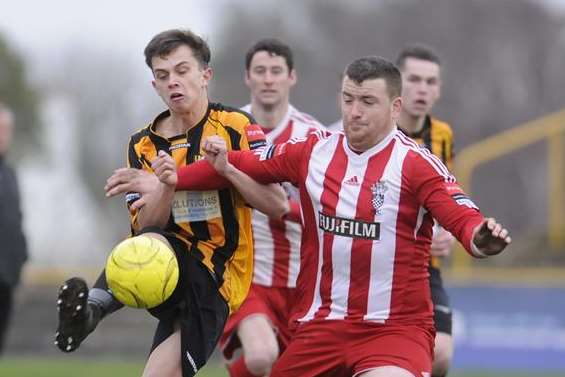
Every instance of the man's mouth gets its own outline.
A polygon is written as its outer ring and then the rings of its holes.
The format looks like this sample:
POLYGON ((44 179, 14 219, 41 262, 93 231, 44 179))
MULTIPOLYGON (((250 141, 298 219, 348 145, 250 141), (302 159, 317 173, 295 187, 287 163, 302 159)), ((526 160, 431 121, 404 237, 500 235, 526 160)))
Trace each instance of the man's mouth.
POLYGON ((179 93, 174 93, 170 95, 170 99, 173 101, 179 101, 183 99, 184 97, 185 96, 179 93))

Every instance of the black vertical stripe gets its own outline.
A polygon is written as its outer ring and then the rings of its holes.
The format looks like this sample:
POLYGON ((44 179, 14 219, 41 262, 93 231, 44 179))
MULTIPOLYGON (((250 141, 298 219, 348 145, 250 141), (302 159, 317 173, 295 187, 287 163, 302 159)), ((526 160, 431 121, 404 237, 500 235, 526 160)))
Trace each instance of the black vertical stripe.
POLYGON ((165 152, 169 153, 170 143, 168 140, 154 133, 150 133, 149 136, 151 141, 155 147, 157 153, 161 150, 165 151, 165 152))
MULTIPOLYGON (((170 148, 171 144, 170 141, 154 133, 149 133, 149 137, 151 141, 155 147, 157 153, 162 150, 171 155, 170 148)), ((177 227, 180 231, 180 227, 175 223, 174 217, 172 213, 172 208, 169 217, 168 222, 164 230, 170 231, 177 232, 177 227)), ((150 167, 151 165, 151 161, 147 161, 146 157, 142 153, 140 159, 150 167)))
POLYGON ((434 153, 433 149, 432 148, 432 129, 431 120, 429 116, 426 116, 424 123, 424 125, 422 131, 422 136, 423 142, 425 146, 430 152, 434 153))
POLYGON ((137 155, 135 149, 135 145, 138 144, 141 139, 144 136, 145 132, 141 132, 136 134, 131 137, 129 142, 127 155, 128 161, 128 163, 131 168, 142 169, 142 164, 137 155))
MULTIPOLYGON (((137 133, 133 135, 130 139, 127 152, 128 164, 131 168, 142 169, 143 167, 142 163, 138 157, 135 150, 135 145, 140 141, 143 136, 147 135, 144 129, 143 131, 137 133)), ((132 236, 136 233, 132 222, 130 225, 130 233, 132 236)))
MULTIPOLYGON (((199 158, 200 148, 205 123, 201 123, 187 131, 187 141, 189 144, 188 152, 186 156, 186 164, 188 165, 194 162, 199 158)), ((197 240, 207 240, 211 239, 207 221, 194 221, 189 223, 193 233, 195 241, 193 244, 193 248, 197 248, 197 240)))
POLYGON ((215 249, 212 257, 212 261, 219 285, 223 285, 223 276, 227 261, 232 258, 239 244, 239 228, 233 200, 230 189, 224 189, 219 191, 222 216, 225 236, 225 244, 215 249))
POLYGON ((447 155, 447 148, 446 141, 444 138, 442 141, 441 154, 441 158, 443 163, 447 165, 448 160, 447 155))
POLYGON ((228 126, 224 128, 227 130, 230 140, 232 146, 232 150, 240 150, 241 148, 240 144, 241 142, 241 135, 238 131, 228 126))

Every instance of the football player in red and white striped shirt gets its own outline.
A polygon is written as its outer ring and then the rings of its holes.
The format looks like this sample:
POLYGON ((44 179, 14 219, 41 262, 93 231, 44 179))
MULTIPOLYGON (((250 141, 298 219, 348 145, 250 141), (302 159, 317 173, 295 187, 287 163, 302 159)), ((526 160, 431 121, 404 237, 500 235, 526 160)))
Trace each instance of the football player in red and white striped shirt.
MULTIPOLYGON (((254 272, 253 283, 247 298, 239 310, 230 317, 227 323, 220 343, 224 356, 228 362, 228 369, 231 377, 247 377, 268 375, 274 362, 284 350, 290 339, 289 318, 300 262, 301 221, 298 189, 289 183, 283 183, 288 198, 290 211, 284 220, 272 218, 255 209, 253 213, 254 257, 254 272), (241 346, 243 352, 239 358, 233 359, 233 351, 241 346)), ((314 130, 320 129, 322 125, 311 116, 300 112, 289 103, 290 90, 296 84, 296 72, 294 68, 293 54, 289 46, 277 39, 263 39, 254 44, 246 53, 246 69, 245 82, 250 91, 251 103, 241 109, 251 114, 263 130, 269 143, 280 144, 297 137, 304 137, 314 130)))
POLYGON ((346 69, 342 85, 342 110, 345 134, 317 131, 306 138, 268 147, 259 154, 230 151, 228 160, 222 141, 212 136, 205 145, 207 159, 175 171, 174 165, 164 153, 152 165, 158 178, 144 175, 145 187, 118 180, 120 190, 134 190, 148 196, 158 195, 157 185, 176 185, 178 189, 208 189, 222 187, 229 183, 222 175, 230 175, 234 166, 260 182, 289 181, 299 186, 303 224, 300 274, 297 283, 297 297, 292 317, 297 328, 287 349, 274 366, 271 377, 303 376, 421 377, 430 375, 434 340, 433 318, 427 267, 429 262, 433 222, 434 218, 458 239, 471 255, 480 258, 500 253, 511 241, 507 230, 493 219, 485 219, 474 204, 463 192, 445 166, 425 148, 421 148, 395 127, 401 108, 401 72, 391 63, 377 56, 356 59, 346 69))

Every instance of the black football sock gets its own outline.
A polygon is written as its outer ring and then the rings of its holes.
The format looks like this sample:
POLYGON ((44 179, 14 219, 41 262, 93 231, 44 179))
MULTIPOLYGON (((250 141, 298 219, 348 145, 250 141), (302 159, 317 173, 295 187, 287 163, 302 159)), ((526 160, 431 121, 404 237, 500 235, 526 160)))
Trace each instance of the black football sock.
POLYGON ((91 324, 95 327, 98 322, 107 315, 108 315, 122 308, 124 305, 113 296, 107 284, 105 271, 104 269, 92 288, 89 290, 88 301, 89 306, 92 307, 91 324))

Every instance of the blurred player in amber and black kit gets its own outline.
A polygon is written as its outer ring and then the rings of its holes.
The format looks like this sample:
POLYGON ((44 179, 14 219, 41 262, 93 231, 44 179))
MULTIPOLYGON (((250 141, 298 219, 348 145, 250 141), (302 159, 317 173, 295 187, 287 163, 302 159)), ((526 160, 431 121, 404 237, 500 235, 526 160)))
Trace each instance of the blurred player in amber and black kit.
MULTIPOLYGON (((405 134, 437 156, 451 171, 453 154, 453 133, 450 125, 433 117, 429 114, 441 94, 441 63, 439 58, 431 48, 420 45, 413 45, 402 49, 397 56, 396 64, 402 75, 402 95, 403 103, 398 126, 405 134)), ((446 377, 453 353, 452 328, 452 312, 446 290, 444 289, 440 270, 441 258, 450 254, 455 238, 447 231, 440 226, 436 224, 431 245, 431 258, 429 267, 430 279, 430 286, 434 308, 434 319, 436 331, 432 377, 446 377)))

